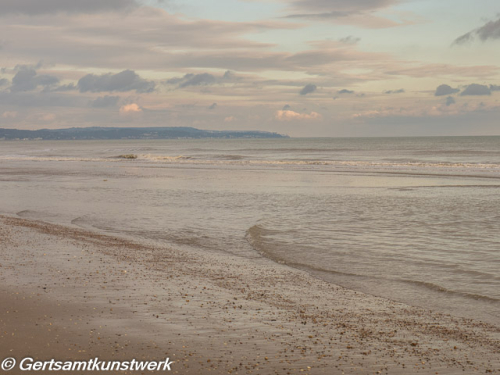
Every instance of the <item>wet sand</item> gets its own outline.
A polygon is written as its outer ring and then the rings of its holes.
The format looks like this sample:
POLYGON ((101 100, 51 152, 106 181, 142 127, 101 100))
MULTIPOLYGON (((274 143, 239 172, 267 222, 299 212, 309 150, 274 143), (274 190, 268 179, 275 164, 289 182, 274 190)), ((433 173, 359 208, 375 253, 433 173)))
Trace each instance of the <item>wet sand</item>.
POLYGON ((378 374, 449 374, 500 373, 500 327, 433 312, 342 288, 316 279, 304 272, 286 267, 263 258, 251 260, 229 255, 167 248, 74 228, 0 215, 0 354, 4 357, 70 360, 75 359, 144 359, 164 360, 166 356, 173 360, 172 373, 185 374, 378 374))

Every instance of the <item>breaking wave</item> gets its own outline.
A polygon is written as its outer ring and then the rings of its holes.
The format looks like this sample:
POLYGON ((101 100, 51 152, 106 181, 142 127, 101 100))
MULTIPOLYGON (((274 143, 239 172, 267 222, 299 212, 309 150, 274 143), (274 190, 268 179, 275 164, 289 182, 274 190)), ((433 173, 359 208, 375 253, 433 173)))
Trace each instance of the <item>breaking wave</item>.
POLYGON ((500 163, 466 163, 444 162, 404 161, 391 161, 343 160, 286 159, 264 159, 236 154, 196 155, 136 154, 131 153, 111 156, 56 156, 8 155, 0 156, 0 161, 66 162, 85 162, 100 163, 107 162, 146 163, 165 165, 197 165, 216 166, 277 168, 284 167, 295 168, 309 168, 314 169, 347 171, 360 169, 365 171, 425 174, 455 174, 465 176, 474 176, 474 173, 495 177, 500 177, 500 163))

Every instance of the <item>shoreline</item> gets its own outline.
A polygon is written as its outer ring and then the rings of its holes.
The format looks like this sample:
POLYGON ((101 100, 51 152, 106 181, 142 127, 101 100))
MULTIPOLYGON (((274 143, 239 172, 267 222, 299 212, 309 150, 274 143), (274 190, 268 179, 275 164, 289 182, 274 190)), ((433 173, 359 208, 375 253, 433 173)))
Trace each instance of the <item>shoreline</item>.
POLYGON ((419 374, 500 373, 500 328, 489 324, 439 313, 368 295, 321 281, 302 271, 277 264, 264 258, 251 261, 226 254, 206 253, 148 245, 81 229, 0 215, 0 249, 2 253, 0 268, 2 308, 0 318, 3 336, 10 340, 1 340, 0 353, 14 353, 14 357, 37 356, 42 359, 91 359, 98 353, 104 358, 147 358, 162 360, 167 356, 174 362, 171 373, 190 374, 209 372, 219 374, 292 374, 302 372, 310 374, 358 373, 419 374), (49 347, 44 345, 57 337, 58 343, 49 347))

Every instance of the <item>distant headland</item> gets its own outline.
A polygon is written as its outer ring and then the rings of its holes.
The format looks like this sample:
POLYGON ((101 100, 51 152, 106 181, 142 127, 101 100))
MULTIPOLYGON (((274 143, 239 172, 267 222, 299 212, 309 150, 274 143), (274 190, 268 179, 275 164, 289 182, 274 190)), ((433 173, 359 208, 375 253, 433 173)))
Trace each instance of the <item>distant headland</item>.
POLYGON ((225 131, 203 130, 190 127, 156 127, 134 128, 112 127, 89 127, 85 128, 48 129, 30 130, 8 129, 0 128, 0 140, 104 140, 127 139, 201 139, 206 138, 229 139, 254 138, 289 138, 289 136, 272 132, 256 131, 225 131))

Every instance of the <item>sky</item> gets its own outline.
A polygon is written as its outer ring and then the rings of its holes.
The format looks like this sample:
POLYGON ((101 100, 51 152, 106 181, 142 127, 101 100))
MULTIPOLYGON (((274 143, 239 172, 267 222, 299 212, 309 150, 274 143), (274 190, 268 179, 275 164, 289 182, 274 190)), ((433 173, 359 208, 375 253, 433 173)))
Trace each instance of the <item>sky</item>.
POLYGON ((210 130, 257 130, 277 132, 295 137, 312 137, 500 135, 500 3, 495 0, 136 0, 0 0, 0 128, 30 129, 102 126, 124 127, 187 126, 210 130))

